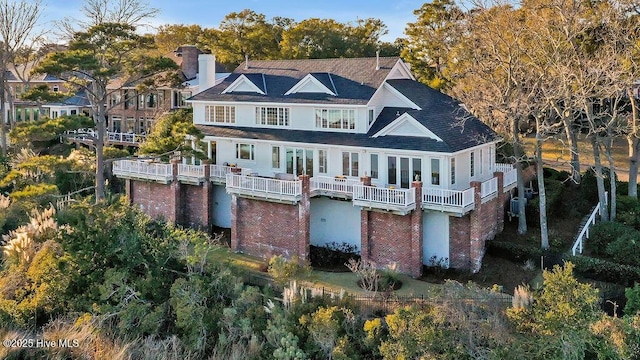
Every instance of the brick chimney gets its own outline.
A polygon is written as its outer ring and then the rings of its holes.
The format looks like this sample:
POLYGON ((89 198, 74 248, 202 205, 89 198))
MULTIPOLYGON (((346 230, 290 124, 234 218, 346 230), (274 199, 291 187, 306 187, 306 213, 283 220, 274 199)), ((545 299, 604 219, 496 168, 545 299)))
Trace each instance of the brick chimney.
POLYGON ((188 81, 189 80, 194 79, 198 72, 198 56, 201 52, 196 46, 192 45, 184 45, 179 47, 176 51, 176 55, 182 57, 182 62, 181 69, 188 81))

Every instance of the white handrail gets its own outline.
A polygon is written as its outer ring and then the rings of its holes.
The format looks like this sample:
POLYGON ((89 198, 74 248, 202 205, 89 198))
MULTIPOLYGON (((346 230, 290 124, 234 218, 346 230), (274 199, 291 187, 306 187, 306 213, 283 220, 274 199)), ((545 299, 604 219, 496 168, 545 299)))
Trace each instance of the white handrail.
POLYGON ((178 175, 181 175, 195 177, 204 177, 205 173, 205 165, 194 165, 182 164, 178 164, 178 175))
POLYGON ((490 179, 481 183, 481 197, 484 198, 494 194, 498 191, 498 182, 496 177, 494 177, 490 179))
POLYGON ((226 176, 226 185, 227 189, 233 189, 246 190, 255 193, 275 194, 289 196, 302 196, 302 182, 299 180, 295 180, 291 181, 257 177, 253 176, 246 176, 229 173, 226 176))
POLYGON ((143 161, 127 160, 119 160, 113 162, 113 171, 114 175, 119 175, 123 176, 132 175, 136 175, 143 178, 155 179, 159 178, 164 179, 171 179, 173 176, 173 168, 171 164, 161 163, 151 163, 143 161))
POLYGON ((316 190, 348 194, 352 194, 354 185, 361 185, 362 183, 358 180, 343 178, 336 178, 325 176, 318 176, 310 178, 310 190, 312 191, 316 190))
POLYGON ((353 201, 364 201, 372 204, 375 203, 407 207, 415 203, 415 188, 405 189, 393 189, 361 185, 353 185, 353 201))
POLYGON ((501 172, 505 173, 515 169, 513 164, 503 163, 495 163, 495 171, 501 172))
POLYGON ((462 191, 433 188, 423 188, 423 203, 437 205, 443 207, 445 206, 450 207, 459 207, 463 209, 468 207, 474 205, 474 188, 470 188, 462 191))
POLYGON ((595 224, 596 220, 596 214, 600 216, 600 204, 599 201, 581 230, 572 248, 572 254, 574 257, 578 251, 582 255, 584 239, 589 237, 589 227, 595 224))

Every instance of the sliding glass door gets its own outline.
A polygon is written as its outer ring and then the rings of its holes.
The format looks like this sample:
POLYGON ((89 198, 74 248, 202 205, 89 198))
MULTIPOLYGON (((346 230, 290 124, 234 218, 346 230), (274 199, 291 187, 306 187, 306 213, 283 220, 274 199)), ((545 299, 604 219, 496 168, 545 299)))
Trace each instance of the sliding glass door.
POLYGON ((298 176, 304 174, 311 176, 313 176, 313 150, 309 149, 293 148, 286 148, 285 152, 286 160, 286 173, 293 174, 298 176))

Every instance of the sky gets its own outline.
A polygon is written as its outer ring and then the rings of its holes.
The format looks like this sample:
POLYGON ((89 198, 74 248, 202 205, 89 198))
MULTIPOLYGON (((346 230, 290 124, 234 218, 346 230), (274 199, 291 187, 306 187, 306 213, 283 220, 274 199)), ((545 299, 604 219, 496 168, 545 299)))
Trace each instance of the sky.
MULTIPOLYGON (((391 42, 398 37, 402 37, 407 23, 415 21, 414 10, 419 8, 425 1, 415 0, 280 0, 147 0, 151 5, 160 10, 159 15, 151 21, 153 25, 172 24, 197 24, 203 27, 218 27, 221 21, 228 13, 240 11, 247 8, 263 14, 269 19, 277 16, 293 18, 298 21, 313 17, 322 18, 331 18, 341 22, 352 22, 358 19, 373 18, 379 18, 387 25, 389 33, 382 40, 391 42)), ((79 11, 84 0, 42 0, 45 7, 45 20, 51 21, 73 15, 79 11)))

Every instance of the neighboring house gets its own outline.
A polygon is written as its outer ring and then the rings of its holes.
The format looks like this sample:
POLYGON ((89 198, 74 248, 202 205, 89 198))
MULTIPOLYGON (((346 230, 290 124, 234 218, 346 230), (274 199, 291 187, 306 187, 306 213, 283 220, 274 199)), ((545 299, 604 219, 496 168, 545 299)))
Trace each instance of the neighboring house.
MULTIPOLYGON (((16 122, 37 120, 44 116, 51 117, 51 113, 46 112, 49 108, 41 106, 35 102, 21 99, 21 95, 30 89, 42 85, 48 85, 50 92, 58 92, 65 93, 69 91, 64 81, 54 76, 47 74, 32 74, 31 70, 35 63, 29 63, 25 65, 10 66, 6 74, 10 94, 12 99, 13 108, 9 110, 13 112, 13 117, 16 122)), ((70 113, 71 110, 79 110, 77 109, 69 109, 63 106, 64 104, 60 102, 60 106, 54 107, 54 115, 62 116, 65 113, 70 113)), ((8 102, 9 106, 12 103, 8 102)))
MULTIPOLYGON (((108 130, 115 132, 128 132, 142 134, 149 132, 155 119, 160 115, 170 110, 190 106, 184 101, 199 91, 200 75, 203 71, 199 69, 204 66, 214 67, 214 72, 208 86, 214 86, 216 75, 219 82, 228 73, 211 55, 207 56, 195 46, 186 45, 180 47, 173 53, 165 55, 173 60, 180 67, 183 86, 179 88, 175 88, 168 86, 161 86, 147 92, 139 92, 134 85, 123 87, 117 79, 109 85, 108 90, 121 89, 111 94, 110 100, 107 106, 109 110, 108 130), (199 63, 198 58, 202 53, 209 63, 199 63)), ((205 80, 208 75, 204 75, 205 80)))
POLYGON ((308 257, 309 245, 322 246, 332 242, 353 244, 365 259, 374 261, 378 266, 396 264, 401 271, 418 277, 424 264, 478 270, 484 253, 484 242, 503 229, 505 192, 515 186, 515 172, 512 166, 494 163, 497 135, 455 100, 416 81, 405 63, 397 57, 378 58, 252 61, 243 63, 222 82, 189 98, 196 126, 205 134, 204 141, 211 165, 115 163, 114 174, 127 180, 127 192, 131 201, 152 215, 191 225, 230 227, 232 249, 263 257, 277 255, 308 257))

